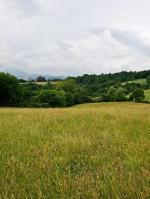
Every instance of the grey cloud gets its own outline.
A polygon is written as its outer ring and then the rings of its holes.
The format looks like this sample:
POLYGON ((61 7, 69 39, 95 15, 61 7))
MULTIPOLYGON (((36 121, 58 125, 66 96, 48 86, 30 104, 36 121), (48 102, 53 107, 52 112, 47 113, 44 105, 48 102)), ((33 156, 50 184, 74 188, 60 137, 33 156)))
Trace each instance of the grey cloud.
POLYGON ((63 42, 59 41, 61 42, 58 41, 57 44, 61 49, 65 51, 69 50, 73 48, 73 45, 71 43, 67 42, 63 42))
POLYGON ((104 27, 106 28, 93 28, 90 30, 92 33, 100 36, 101 35, 107 30, 110 31, 111 34, 114 39, 118 42, 122 44, 128 48, 134 51, 142 53, 145 56, 150 56, 150 42, 149 42, 147 37, 141 37, 139 32, 138 31, 128 30, 124 30, 108 28, 104 27))
POLYGON ((27 17, 32 16, 30 15, 35 15, 37 13, 38 9, 38 1, 34 0, 12 0, 14 1, 10 0, 1 0, 4 1, 7 8, 13 11, 13 10, 21 14, 26 16, 27 17))
POLYGON ((127 46, 127 47, 132 49, 133 50, 138 51, 147 56, 150 56, 150 43, 148 44, 145 37, 145 40, 138 35, 138 33, 126 31, 116 30, 112 30, 111 32, 113 37, 119 42, 123 43, 122 44, 127 46))
POLYGON ((150 2, 145 0, 117 0, 115 1, 109 0, 104 1, 102 0, 42 0, 0 0, 0 62, 3 67, 12 66, 18 70, 22 70, 33 73, 50 73, 56 75, 74 75, 86 73, 117 72, 115 71, 135 69, 137 70, 146 69, 150 64, 150 31, 148 18, 150 18, 150 14, 147 8, 150 6, 150 2), (135 10, 135 2, 137 6, 135 10))

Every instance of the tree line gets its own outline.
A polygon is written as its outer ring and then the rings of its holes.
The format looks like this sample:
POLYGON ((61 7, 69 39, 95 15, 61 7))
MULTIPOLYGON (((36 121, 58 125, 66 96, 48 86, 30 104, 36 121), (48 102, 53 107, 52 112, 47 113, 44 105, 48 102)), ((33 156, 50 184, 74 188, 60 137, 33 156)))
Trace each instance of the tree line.
POLYGON ((123 72, 112 74, 90 75, 85 74, 85 75, 77 77, 69 77, 61 81, 56 82, 54 81, 48 81, 42 76, 37 77, 38 82, 47 82, 44 84, 37 84, 37 82, 32 82, 28 82, 24 80, 20 80, 13 76, 7 73, 0 73, 0 106, 38 107, 68 107, 73 105, 78 104, 89 102, 93 102, 100 101, 98 102, 113 101, 131 101, 140 102, 144 100, 144 90, 150 88, 150 69, 149 71, 133 72, 123 72), (146 78, 146 82, 144 84, 136 83, 132 82, 133 80, 146 78))

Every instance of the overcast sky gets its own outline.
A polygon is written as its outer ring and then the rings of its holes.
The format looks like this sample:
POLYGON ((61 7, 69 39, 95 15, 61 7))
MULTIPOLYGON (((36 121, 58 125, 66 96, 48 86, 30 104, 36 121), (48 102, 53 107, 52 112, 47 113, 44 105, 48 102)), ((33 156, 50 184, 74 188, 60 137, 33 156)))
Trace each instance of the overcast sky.
POLYGON ((0 68, 1 70, 11 66, 29 73, 38 73, 56 75, 77 75, 87 73, 106 73, 124 70, 137 70, 150 69, 150 0, 0 0, 0 68))

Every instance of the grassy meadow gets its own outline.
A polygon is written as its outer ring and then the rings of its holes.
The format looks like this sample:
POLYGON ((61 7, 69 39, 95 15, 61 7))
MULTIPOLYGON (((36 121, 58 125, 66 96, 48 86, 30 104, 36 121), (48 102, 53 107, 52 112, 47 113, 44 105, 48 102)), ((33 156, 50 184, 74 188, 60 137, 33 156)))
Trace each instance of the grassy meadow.
POLYGON ((150 89, 148 90, 146 90, 144 91, 145 95, 145 101, 146 101, 150 102, 150 89))
POLYGON ((129 83, 135 83, 142 84, 146 84, 146 80, 147 82, 146 78, 142 78, 144 79, 138 79, 126 82, 122 83, 124 84, 129 83))
POLYGON ((79 105, 71 108, 57 109, 36 109, 0 108, 0 198, 18 198, 22 199, 27 198, 49 198, 76 199, 121 198, 144 199, 150 197, 150 125, 150 104, 122 103, 98 103, 96 104, 89 104, 79 105))
POLYGON ((146 79, 136 79, 138 80, 129 81, 129 83, 133 83, 146 84, 146 79))

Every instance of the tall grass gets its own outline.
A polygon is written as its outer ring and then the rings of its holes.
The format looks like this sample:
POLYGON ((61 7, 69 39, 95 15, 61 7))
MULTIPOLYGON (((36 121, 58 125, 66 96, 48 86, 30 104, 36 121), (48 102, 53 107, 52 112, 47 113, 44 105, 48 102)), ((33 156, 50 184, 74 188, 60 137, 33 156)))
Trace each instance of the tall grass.
POLYGON ((61 198, 73 199, 80 198, 134 198, 149 198, 150 191, 149 187, 150 173, 150 155, 149 151, 150 147, 150 105, 146 104, 122 103, 104 103, 102 104, 89 104, 63 109, 17 109, 1 108, 0 113, 0 198, 61 198))

